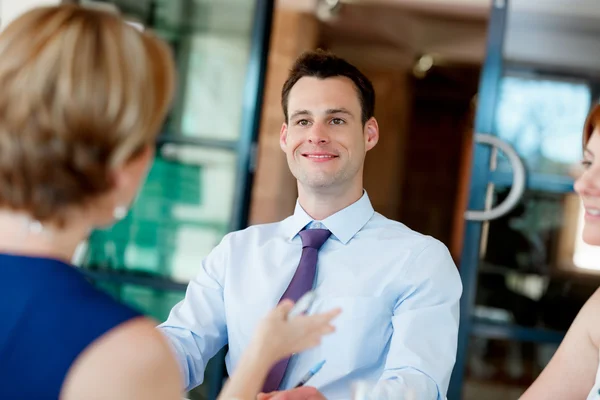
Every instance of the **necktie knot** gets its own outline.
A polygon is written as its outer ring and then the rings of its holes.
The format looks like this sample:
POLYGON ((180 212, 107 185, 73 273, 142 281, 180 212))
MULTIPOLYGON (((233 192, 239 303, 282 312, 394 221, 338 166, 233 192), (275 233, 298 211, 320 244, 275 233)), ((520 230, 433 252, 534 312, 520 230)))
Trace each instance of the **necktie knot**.
POLYGON ((309 247, 314 249, 319 250, 332 233, 327 229, 308 229, 300 232, 299 233, 301 237, 302 241, 303 248, 309 247))

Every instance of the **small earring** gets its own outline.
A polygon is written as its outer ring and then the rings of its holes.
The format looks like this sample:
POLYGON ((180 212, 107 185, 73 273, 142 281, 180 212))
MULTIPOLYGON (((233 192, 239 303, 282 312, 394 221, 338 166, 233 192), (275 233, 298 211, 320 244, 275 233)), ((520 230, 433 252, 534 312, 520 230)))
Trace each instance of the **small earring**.
POLYGON ((113 217, 118 221, 122 220, 127 216, 128 212, 128 211, 127 207, 120 205, 122 206, 116 206, 113 211, 113 217))
POLYGON ((28 225, 28 229, 30 233, 38 235, 42 233, 44 230, 42 223, 36 220, 31 220, 28 225))

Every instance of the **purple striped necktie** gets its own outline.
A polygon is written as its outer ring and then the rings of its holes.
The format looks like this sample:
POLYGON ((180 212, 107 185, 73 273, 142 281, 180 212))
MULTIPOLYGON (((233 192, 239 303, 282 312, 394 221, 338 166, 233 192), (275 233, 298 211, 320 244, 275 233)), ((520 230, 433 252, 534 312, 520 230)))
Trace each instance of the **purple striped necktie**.
MULTIPOLYGON (((298 267, 288 287, 282 296, 280 301, 286 299, 290 299, 295 302, 308 291, 312 289, 316 272, 316 267, 319 250, 332 233, 326 229, 309 229, 299 232, 302 240, 302 253, 298 267)), ((268 393, 278 389, 282 381, 290 359, 290 356, 281 360, 274 365, 270 371, 266 379, 262 392, 268 393)))

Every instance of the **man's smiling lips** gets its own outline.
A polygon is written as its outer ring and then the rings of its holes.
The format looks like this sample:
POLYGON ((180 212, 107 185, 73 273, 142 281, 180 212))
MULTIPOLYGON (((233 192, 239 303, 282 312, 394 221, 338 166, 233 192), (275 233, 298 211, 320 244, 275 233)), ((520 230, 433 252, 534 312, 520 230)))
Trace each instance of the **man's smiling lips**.
POLYGON ((305 152, 301 153, 301 155, 306 158, 314 162, 326 162, 338 158, 338 156, 332 153, 326 152, 305 152))

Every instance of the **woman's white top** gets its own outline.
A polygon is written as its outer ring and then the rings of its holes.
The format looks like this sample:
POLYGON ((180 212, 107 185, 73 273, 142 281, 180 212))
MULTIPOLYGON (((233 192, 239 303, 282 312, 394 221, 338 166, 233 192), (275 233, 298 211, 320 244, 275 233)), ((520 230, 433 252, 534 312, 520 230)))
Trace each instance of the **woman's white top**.
POLYGON ((600 400, 600 364, 597 370, 595 382, 587 398, 587 400, 600 400))

